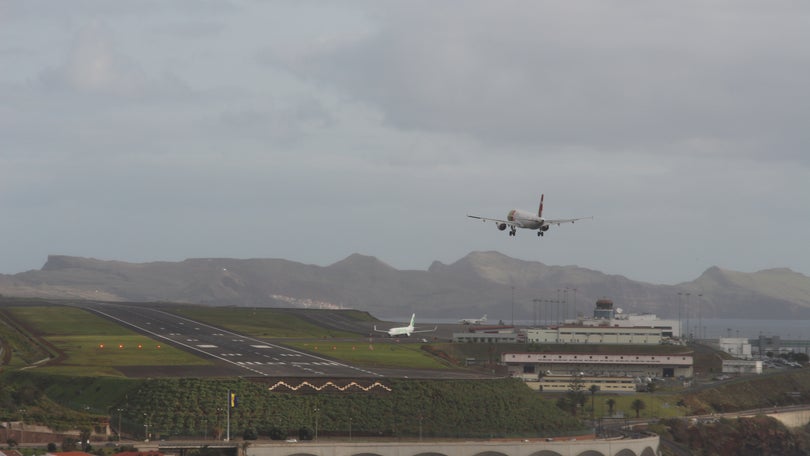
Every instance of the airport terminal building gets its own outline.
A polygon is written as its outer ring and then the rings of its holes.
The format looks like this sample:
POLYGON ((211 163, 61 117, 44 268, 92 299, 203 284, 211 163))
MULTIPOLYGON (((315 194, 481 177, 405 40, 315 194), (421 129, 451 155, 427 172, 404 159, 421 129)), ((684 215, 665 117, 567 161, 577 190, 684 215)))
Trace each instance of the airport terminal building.
POLYGON ((538 382, 538 388, 543 391, 566 391, 576 378, 584 382, 586 389, 592 385, 598 385, 602 391, 635 391, 636 385, 646 379, 663 378, 690 378, 693 374, 693 356, 683 354, 666 354, 662 355, 636 354, 540 353, 504 353, 501 357, 502 364, 506 366, 509 374, 529 382, 538 382))
POLYGON ((625 327, 603 326, 588 326, 574 325, 572 326, 561 326, 526 330, 526 339, 527 343, 560 344, 630 344, 657 345, 663 343, 662 329, 651 327, 625 327))

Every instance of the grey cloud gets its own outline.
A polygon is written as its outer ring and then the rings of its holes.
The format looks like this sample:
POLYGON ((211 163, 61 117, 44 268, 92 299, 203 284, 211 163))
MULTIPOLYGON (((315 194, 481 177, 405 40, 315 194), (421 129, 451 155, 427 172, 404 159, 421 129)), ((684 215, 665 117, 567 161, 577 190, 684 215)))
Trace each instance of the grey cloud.
POLYGON ((725 141, 739 153, 749 148, 759 154, 773 142, 789 136, 798 140, 780 143, 786 150, 768 150, 768 155, 796 156, 797 146, 810 139, 799 123, 807 117, 810 89, 799 77, 810 70, 810 63, 797 41, 810 41, 810 28, 801 28, 807 21, 792 11, 768 8, 769 15, 759 16, 763 8, 751 2, 694 4, 694 11, 680 4, 639 7, 635 4, 531 2, 464 2, 464 8, 431 5, 432 14, 426 15, 417 3, 379 10, 382 20, 377 32, 325 46, 300 46, 298 55, 290 56, 267 50, 265 54, 284 60, 295 73, 345 91, 350 96, 378 107, 393 127, 467 134, 490 143, 597 145, 603 149, 651 148, 700 140, 725 141))
POLYGON ((153 26, 152 30, 159 33, 187 38, 195 38, 215 36, 220 35, 224 28, 224 24, 213 22, 193 21, 175 22, 153 26))
POLYGON ((220 127, 220 131, 231 135, 248 136, 256 139, 287 144, 301 138, 311 128, 324 128, 334 124, 335 120, 330 112, 318 100, 311 98, 304 98, 291 103, 285 103, 270 99, 262 100, 270 103, 261 107, 244 107, 240 109, 225 111, 219 114, 216 124, 220 127))
POLYGON ((189 90, 185 83, 172 74, 164 73, 157 77, 147 75, 138 63, 124 54, 116 45, 114 34, 110 28, 99 22, 92 22, 79 30, 76 34, 68 54, 63 62, 54 67, 44 69, 40 75, 40 81, 47 90, 75 92, 82 95, 94 95, 130 98, 155 97, 175 97, 187 94, 189 90))

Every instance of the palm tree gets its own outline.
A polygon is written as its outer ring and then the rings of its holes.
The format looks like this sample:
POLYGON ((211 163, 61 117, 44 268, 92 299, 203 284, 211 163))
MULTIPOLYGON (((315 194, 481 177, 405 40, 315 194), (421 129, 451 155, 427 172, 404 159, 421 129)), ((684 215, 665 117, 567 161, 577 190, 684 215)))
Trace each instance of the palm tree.
POLYGON ((609 408, 609 416, 613 416, 614 412, 614 407, 616 403, 616 401, 612 398, 611 398, 606 401, 606 403, 609 408))
POLYGON ((600 389, 599 385, 593 384, 589 387, 589 390, 592 396, 592 419, 594 419, 595 415, 595 404, 594 406, 595 395, 600 389))
POLYGON ((631 407, 634 411, 635 410, 637 419, 639 417, 640 411, 646 408, 646 405, 644 401, 640 399, 636 399, 632 402, 631 407))

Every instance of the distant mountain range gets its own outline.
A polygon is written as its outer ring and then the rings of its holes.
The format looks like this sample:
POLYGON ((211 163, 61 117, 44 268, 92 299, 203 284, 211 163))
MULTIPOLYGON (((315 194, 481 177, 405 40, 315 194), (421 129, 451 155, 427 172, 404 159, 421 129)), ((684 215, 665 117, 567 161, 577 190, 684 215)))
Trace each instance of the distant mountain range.
POLYGON ((654 313, 662 317, 723 318, 766 318, 773 319, 810 318, 810 277, 785 269, 773 269, 750 273, 737 272, 711 267, 695 280, 677 285, 656 285, 575 266, 553 266, 514 259, 496 252, 474 252, 450 265, 434 262, 428 270, 398 270, 372 257, 355 254, 329 266, 315 266, 279 259, 191 259, 179 262, 131 263, 65 256, 50 256, 42 269, 11 275, 0 275, 0 294, 5 296, 85 299, 113 301, 162 301, 243 306, 350 308, 365 310, 379 317, 404 317, 415 311, 420 318, 474 318, 488 313, 489 319, 550 321, 577 313, 591 314, 596 300, 605 296, 629 313, 654 313))

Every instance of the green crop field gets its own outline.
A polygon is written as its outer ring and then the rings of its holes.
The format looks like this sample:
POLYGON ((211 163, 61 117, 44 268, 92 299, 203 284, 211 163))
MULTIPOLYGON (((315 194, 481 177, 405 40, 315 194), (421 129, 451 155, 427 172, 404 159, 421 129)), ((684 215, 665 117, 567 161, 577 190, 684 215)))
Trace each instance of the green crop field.
POLYGON ((8 309, 12 316, 57 350, 62 357, 50 365, 38 369, 42 371, 67 375, 122 375, 114 368, 125 366, 164 366, 187 365, 211 365, 208 361, 134 332, 121 326, 78 308, 54 306, 12 307, 8 309))
POLYGON ((443 362, 420 349, 420 344, 401 344, 387 339, 382 342, 370 343, 366 342, 335 342, 329 341, 307 342, 285 342, 286 345, 311 353, 318 354, 352 364, 367 366, 408 368, 419 369, 445 369, 449 367, 443 362))

